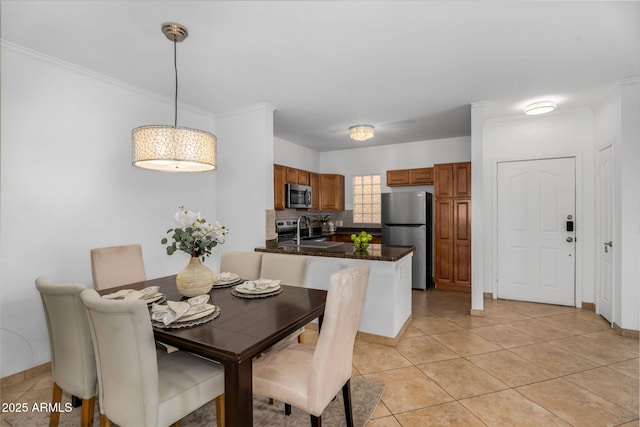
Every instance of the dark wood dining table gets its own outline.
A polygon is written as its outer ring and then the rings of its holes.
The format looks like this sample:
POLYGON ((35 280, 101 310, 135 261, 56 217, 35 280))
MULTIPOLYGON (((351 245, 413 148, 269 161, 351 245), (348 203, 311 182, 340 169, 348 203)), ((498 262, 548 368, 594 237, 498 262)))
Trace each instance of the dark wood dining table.
MULTIPOLYGON (((231 288, 214 288, 210 293, 210 303, 220 307, 221 312, 219 317, 201 325, 180 329, 169 329, 153 328, 156 340, 213 360, 223 364, 225 372, 225 418, 227 426, 238 427, 251 426, 253 420, 252 359, 316 318, 321 322, 325 307, 326 291, 292 286, 282 285, 283 292, 277 295, 263 298, 242 298, 231 295, 231 288)), ((150 286, 158 286, 168 300, 180 300, 184 298, 177 292, 174 275, 100 291, 100 294, 112 293, 120 289, 140 289, 150 286)))

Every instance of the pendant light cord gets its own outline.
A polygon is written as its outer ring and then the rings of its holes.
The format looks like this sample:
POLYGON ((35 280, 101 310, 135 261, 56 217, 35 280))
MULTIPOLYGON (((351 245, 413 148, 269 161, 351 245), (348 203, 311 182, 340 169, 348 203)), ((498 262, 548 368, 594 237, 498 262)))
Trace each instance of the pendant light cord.
POLYGON ((177 57, 177 50, 176 46, 177 44, 175 35, 173 39, 174 51, 174 59, 175 81, 175 86, 174 109, 174 127, 177 127, 177 107, 178 87, 178 80, 177 57))

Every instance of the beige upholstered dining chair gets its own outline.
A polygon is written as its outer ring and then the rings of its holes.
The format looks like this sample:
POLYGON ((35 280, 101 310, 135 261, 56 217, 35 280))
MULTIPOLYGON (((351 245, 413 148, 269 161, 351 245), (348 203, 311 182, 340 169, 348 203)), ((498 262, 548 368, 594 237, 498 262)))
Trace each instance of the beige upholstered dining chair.
POLYGON ((93 281, 94 288, 98 290, 106 289, 139 282, 146 280, 146 276, 141 245, 136 244, 125 245, 99 248, 95 248, 90 250, 93 281))
POLYGON ((228 251, 226 252, 222 252, 220 258, 220 272, 229 272, 237 274, 243 279, 248 280, 255 280, 260 278, 261 270, 261 263, 263 254, 261 252, 241 251, 228 251))
MULTIPOLYGON (((261 267, 261 277, 267 279, 276 280, 280 280, 281 284, 302 287, 306 287, 307 270, 309 261, 307 256, 301 255, 263 253, 261 267)), ((283 343, 292 339, 297 339, 299 343, 304 343, 304 327, 292 333, 287 339, 280 342, 283 343)))
POLYGON ((261 264, 261 277, 274 280, 277 279, 283 284, 301 287, 306 287, 306 282, 308 262, 308 257, 303 255, 280 254, 270 253, 263 253, 261 264))
POLYGON ((102 299, 94 289, 87 289, 80 294, 87 311, 98 371, 98 379, 102 425, 109 425, 113 422, 121 426, 151 427, 166 426, 177 423, 185 416, 212 400, 216 397, 217 425, 224 426, 224 369, 216 364, 183 351, 176 352, 157 358, 149 312, 145 303, 139 300, 131 301, 102 299))
MULTIPOLYGON (((68 393, 82 400, 80 426, 91 426, 93 422, 95 399, 97 392, 97 377, 93 346, 85 310, 79 294, 87 287, 81 284, 67 284, 55 283, 45 278, 38 278, 35 283, 41 297, 48 329, 51 348, 51 371, 53 386, 52 404, 60 403, 63 391, 68 393)), ((60 412, 51 412, 50 421, 50 426, 58 426, 60 412)))
POLYGON ((364 304, 369 275, 369 264, 363 263, 351 268, 345 269, 333 274, 330 279, 323 322, 315 349, 298 343, 292 342, 281 348, 264 354, 253 362, 253 393, 282 401, 306 411, 310 414, 312 426, 320 426, 322 412, 342 387, 346 414, 347 426, 353 426, 350 392, 350 380, 352 368, 353 347, 364 304))

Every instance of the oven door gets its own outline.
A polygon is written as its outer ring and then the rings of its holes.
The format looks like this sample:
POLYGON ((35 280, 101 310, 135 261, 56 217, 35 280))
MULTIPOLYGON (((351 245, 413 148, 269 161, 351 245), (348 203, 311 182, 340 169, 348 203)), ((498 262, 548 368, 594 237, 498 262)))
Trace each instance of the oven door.
POLYGON ((286 184, 286 208, 310 208, 312 200, 312 190, 310 186, 294 184, 286 184))

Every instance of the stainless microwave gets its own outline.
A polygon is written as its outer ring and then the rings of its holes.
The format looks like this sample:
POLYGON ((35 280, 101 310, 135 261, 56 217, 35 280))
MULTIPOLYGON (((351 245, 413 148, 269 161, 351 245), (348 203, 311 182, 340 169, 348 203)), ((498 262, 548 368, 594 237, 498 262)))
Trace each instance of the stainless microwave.
POLYGON ((312 187, 306 185, 290 184, 286 184, 285 186, 286 200, 285 208, 310 208, 312 203, 312 187))

